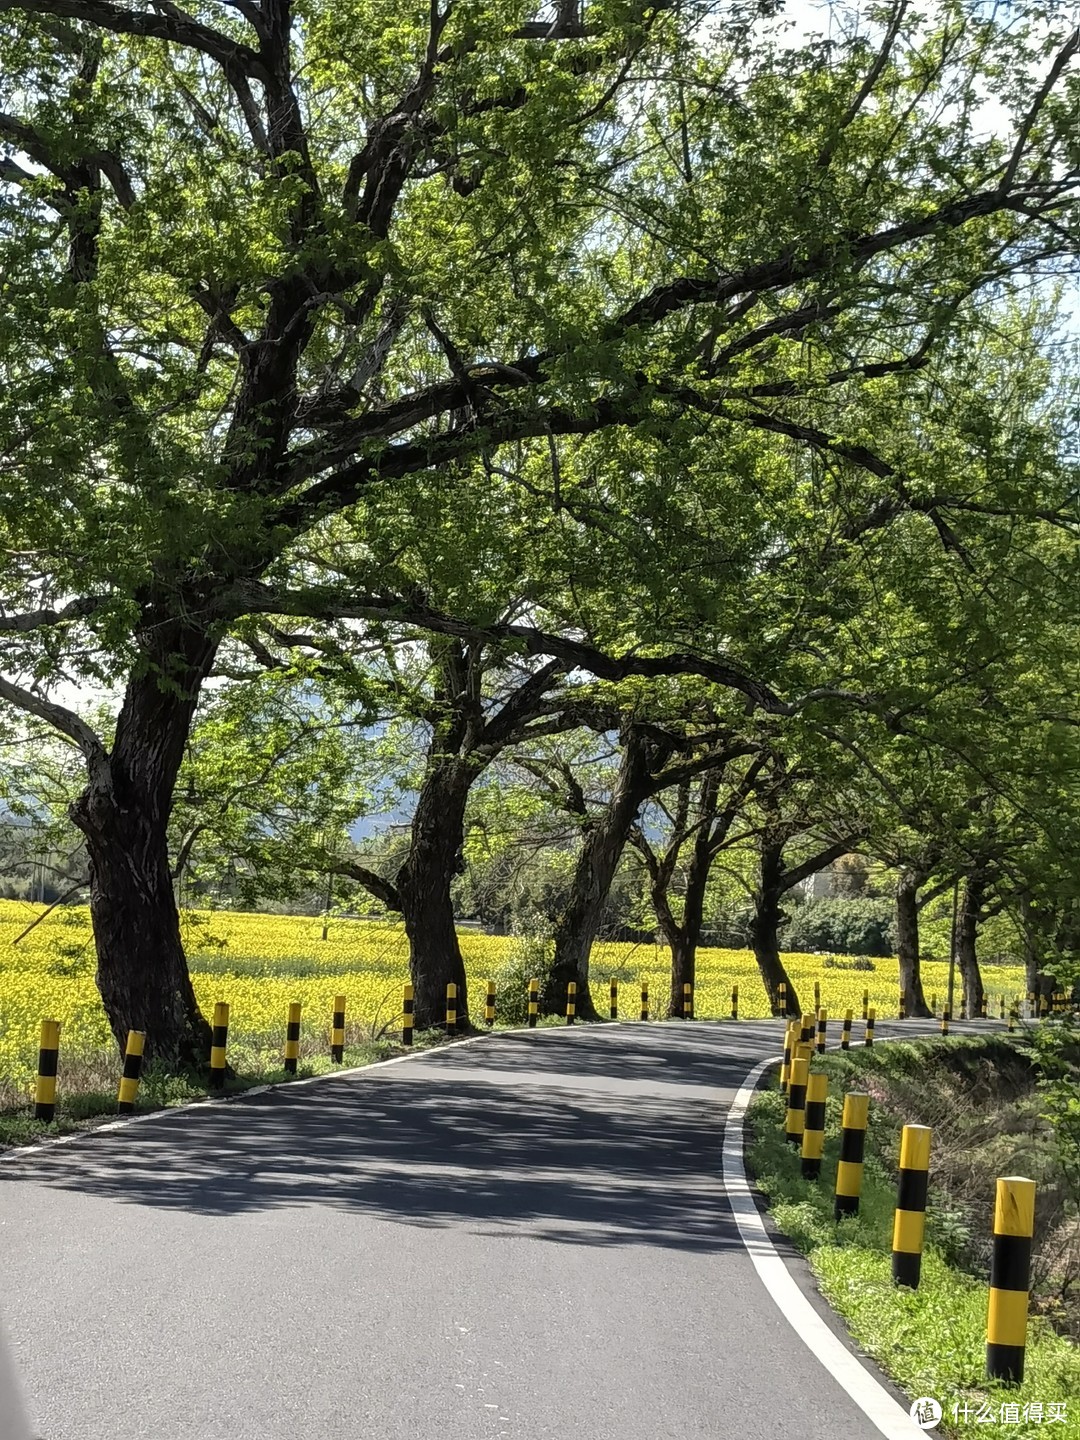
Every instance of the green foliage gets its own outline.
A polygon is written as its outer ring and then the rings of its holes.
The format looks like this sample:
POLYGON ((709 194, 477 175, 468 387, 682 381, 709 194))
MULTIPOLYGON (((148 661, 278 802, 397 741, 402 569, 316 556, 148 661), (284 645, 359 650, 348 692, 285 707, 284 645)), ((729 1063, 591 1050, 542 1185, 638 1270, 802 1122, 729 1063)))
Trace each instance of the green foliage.
POLYGON ((824 951, 838 954, 885 957, 895 954, 895 912, 893 904, 888 900, 860 899, 822 899, 808 903, 797 910, 785 929, 785 947, 797 951, 824 951))
POLYGON ((554 959, 554 944, 549 940, 536 937, 521 937, 514 940, 508 959, 498 967, 493 977, 496 985, 497 1012, 500 1023, 509 1026, 520 1026, 526 1023, 528 1015, 528 986, 531 979, 538 979, 541 994, 550 975, 554 959))
MULTIPOLYGON (((329 874, 332 903, 355 893, 350 823, 373 810, 373 751, 411 736, 400 791, 443 762, 479 773, 508 742, 486 729, 501 701, 552 655, 564 665, 560 714, 546 696, 529 737, 592 724, 599 704, 662 727, 696 701, 702 727, 737 717, 798 764, 795 786, 818 797, 785 842, 850 820, 882 842, 901 828, 931 837, 954 868, 991 854, 1011 883, 1037 874, 996 837, 1054 828, 1075 775, 1076 473, 1064 457, 1062 368, 1049 363, 1056 302, 1042 285, 1077 254, 1077 80, 1059 50, 1070 24, 1054 7, 1020 15, 942 0, 905 14, 878 62, 881 17, 832 35, 791 36, 775 7, 732 7, 713 25, 701 6, 596 0, 585 31, 537 30, 524 3, 308 0, 277 30, 235 4, 190 17, 48 0, 13 0, 0 15, 0 422, 3 676, 0 792, 85 879, 68 809, 89 777, 122 870, 138 833, 158 839, 146 874, 175 873, 182 893, 248 904, 268 893, 306 905, 329 874), (61 684, 105 694, 102 706, 63 706, 61 684), (58 733, 64 761, 38 765, 42 726, 58 733), (469 668, 484 645, 499 652, 494 681, 469 668), (966 802, 1007 773, 1006 801, 966 802), (987 93, 1003 118, 992 132, 981 123, 987 93)), ((524 922, 550 905, 543 887, 519 908, 477 876, 466 904, 524 922)), ((1069 855, 1067 824, 1045 847, 1069 855)))
POLYGON ((873 961, 864 956, 849 958, 843 956, 827 955, 822 962, 822 968, 827 969, 836 969, 866 972, 873 972, 876 968, 873 961))

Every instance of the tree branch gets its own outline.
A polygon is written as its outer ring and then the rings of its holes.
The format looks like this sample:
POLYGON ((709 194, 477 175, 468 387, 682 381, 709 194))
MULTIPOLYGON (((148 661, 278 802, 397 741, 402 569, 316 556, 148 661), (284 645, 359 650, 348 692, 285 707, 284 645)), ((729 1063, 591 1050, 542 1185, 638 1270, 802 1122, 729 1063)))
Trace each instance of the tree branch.
POLYGON ((77 745, 85 757, 93 779, 99 768, 108 768, 108 754, 100 737, 73 711, 55 702, 46 699, 0 676, 0 698, 22 710, 44 720, 77 745))
POLYGON ((265 79, 264 67, 256 51, 174 9, 174 13, 154 13, 125 9, 106 0, 0 0, 0 13, 9 12, 50 15, 83 21, 94 27, 117 33, 155 38, 176 43, 208 55, 230 70, 237 69, 265 79))
POLYGON ((1015 145, 1002 177, 999 189, 1006 194, 1014 182, 1031 131, 1051 91, 1068 63, 1080 50, 1080 27, 1069 36, 1059 51, 1035 99, 1021 124, 1015 145))
POLYGON ((352 879, 363 886, 376 898, 383 902, 387 908, 401 913, 402 905, 399 891, 393 883, 369 869, 357 863, 341 859, 330 860, 324 867, 324 871, 352 879))

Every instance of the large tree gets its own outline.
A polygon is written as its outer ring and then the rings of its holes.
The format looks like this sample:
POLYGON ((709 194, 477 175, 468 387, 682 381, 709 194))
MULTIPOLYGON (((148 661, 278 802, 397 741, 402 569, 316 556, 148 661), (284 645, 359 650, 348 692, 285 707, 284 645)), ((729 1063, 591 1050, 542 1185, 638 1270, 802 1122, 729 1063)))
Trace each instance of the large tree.
POLYGON ((660 936, 671 952, 671 981, 667 1012, 670 1018, 683 1015, 684 987, 696 982, 696 956, 705 922, 705 901, 713 865, 724 850, 737 846, 752 833, 750 827, 736 827, 767 757, 750 755, 735 775, 724 773, 737 767, 716 765, 697 777, 684 778, 670 797, 659 796, 649 817, 655 824, 635 824, 630 839, 645 861, 650 899, 660 936), (657 814, 663 819, 656 825, 657 814))
MULTIPOLYGON (((147 1052, 174 1064, 203 1059, 209 1036, 189 982, 169 872, 167 822, 192 720, 224 637, 247 616, 394 615, 459 635, 501 640, 614 677, 693 668, 779 711, 801 683, 768 659, 821 549, 856 545, 886 530, 966 556, 965 525, 1001 512, 1057 518, 1057 496, 968 459, 936 370, 938 353, 969 352, 990 296, 1076 252, 1076 38, 1039 19, 1026 28, 950 2, 917 16, 900 0, 875 31, 800 48, 774 43, 765 20, 738 6, 604 4, 537 17, 527 6, 374 0, 204 0, 194 8, 97 0, 0 0, 0 432, 5 485, 1 699, 53 727, 82 753, 87 786, 71 812, 87 843, 99 986, 118 1044, 131 1025, 147 1031, 147 1052), (613 544, 607 581, 626 602, 591 629, 580 614, 544 633, 541 608, 510 619, 498 605, 447 617, 364 559, 363 542, 481 498, 476 529, 505 524, 500 500, 520 490, 522 455, 538 510, 586 533, 665 534, 648 555, 613 544), (115 726, 96 730, 57 681, 108 685, 118 694, 115 726), (988 80, 1012 119, 1000 134, 982 135, 979 96, 988 80), (344 528, 358 548, 345 579, 322 563, 344 528), (895 423, 925 404, 920 435, 895 423), (767 594, 763 553, 782 583, 767 594)), ((812 666, 814 688, 844 680, 812 666)))

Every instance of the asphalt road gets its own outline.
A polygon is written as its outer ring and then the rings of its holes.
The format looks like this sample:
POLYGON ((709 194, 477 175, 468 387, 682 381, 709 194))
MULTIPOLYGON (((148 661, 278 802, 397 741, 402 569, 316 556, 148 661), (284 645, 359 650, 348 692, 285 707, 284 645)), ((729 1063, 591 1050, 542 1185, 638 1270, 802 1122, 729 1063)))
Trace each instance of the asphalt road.
POLYGON ((695 1437, 869 1440, 878 1433, 793 1333, 756 1276, 725 1202, 719 1166, 724 1112, 749 1068, 778 1049, 779 1022, 597 1026, 507 1034, 348 1076, 177 1113, 0 1163, 1 1296, 13 1350, 43 1440, 527 1440, 681 1440, 695 1437))

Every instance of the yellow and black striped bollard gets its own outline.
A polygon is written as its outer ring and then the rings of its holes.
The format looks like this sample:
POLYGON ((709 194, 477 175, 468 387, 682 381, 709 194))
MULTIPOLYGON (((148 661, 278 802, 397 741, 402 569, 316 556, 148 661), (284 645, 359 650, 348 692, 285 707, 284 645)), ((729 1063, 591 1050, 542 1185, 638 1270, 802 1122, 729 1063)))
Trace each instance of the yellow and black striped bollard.
POLYGON ((821 1003, 820 982, 816 981, 814 983, 814 1011, 815 1015, 821 1007, 821 1003))
POLYGON ((902 1131, 897 1201, 894 1217, 892 1248, 892 1274, 894 1283, 916 1289, 919 1285, 924 1236, 931 1135, 931 1128, 921 1125, 904 1125, 902 1131))
POLYGON ((403 988, 402 1040, 402 1046, 411 1047, 413 1043, 414 1019, 414 988, 412 983, 406 982, 403 988))
POLYGON ((1006 1018, 1006 998, 1003 991, 1000 996, 1000 1018, 1003 1022, 1006 1018))
POLYGON ((1027 998, 1028 1016, 1029 1020, 1035 1018, 1036 1012, 1036 997, 1034 992, 1028 992, 1027 998))
POLYGON ((817 1053, 821 1054, 825 1053, 827 1040, 827 1012, 824 1008, 820 1008, 817 1012, 817 1032, 816 1045, 817 1053))
POLYGON ((140 1080, 145 1041, 145 1032, 133 1030, 129 1030, 126 1044, 123 1068, 118 1090, 117 1114, 126 1114, 134 1112, 140 1080))
POLYGON ((339 1064, 343 1062, 345 1035, 345 1021, 346 999, 345 995, 337 995, 334 1000, 332 1016, 331 1039, 331 1053, 332 1061, 339 1064))
POLYGON ((950 1010, 946 1007, 942 1012, 940 1028, 940 1032, 942 1036, 949 1036, 949 1027, 951 1016, 950 1010))
POLYGON ((734 1021, 738 1019, 738 1001, 739 993, 738 984, 732 986, 731 997, 731 1017, 734 1021))
POLYGON ((1009 1033, 1015 1032, 1018 1019, 1018 1007, 1015 1002, 1009 1010, 1008 1021, 1008 1029, 1009 1033))
POLYGON ((875 1007, 869 1007, 867 1013, 864 1034, 864 1046, 872 1046, 874 1038, 874 1028, 876 1015, 876 1011, 875 1007))
POLYGON ((979 1007, 979 1018, 984 1019, 988 1018, 988 1009, 987 996, 984 990, 981 997, 979 1007))
POLYGON ((537 1024, 539 999, 539 980, 534 978, 529 980, 528 991, 528 1028, 535 1028, 537 1024))
POLYGON ((1039 1018, 1045 1018, 1048 1010, 1047 996, 1045 992, 1039 994, 1038 1001, 1038 1012, 1039 1018))
POLYGON ((618 1020, 618 983, 615 978, 611 978, 609 986, 609 1018, 612 1020, 618 1020))
POLYGON ((780 1080, 781 1090, 786 1093, 789 1085, 792 1056, 797 1039, 796 1022, 789 1022, 786 1029, 780 1080))
POLYGON ((814 1015, 803 1014, 800 1021, 799 1044, 806 1044, 813 1041, 816 1021, 814 1015))
POLYGON ((786 1018, 788 1014, 787 995, 787 986, 785 982, 779 982, 778 987, 778 1012, 780 1017, 786 1018))
POLYGON ((689 983, 684 983, 683 988, 683 1019, 693 1019, 693 986, 689 983))
POLYGON ((937 1014, 937 998, 936 993, 933 993, 931 997, 930 1007, 932 1016, 937 1014))
POLYGON ((455 1036, 457 1028, 457 986, 455 982, 448 982, 446 988, 446 1032, 448 1036, 455 1036))
POLYGON ((35 1120, 51 1122, 55 1117, 58 1064, 59 1041, 61 1022, 47 1018, 41 1021, 40 1027, 39 1048, 35 1094, 35 1120))
POLYGON ((899 1019, 903 1020, 907 1018, 907 1012, 906 993, 901 989, 899 996, 899 1019))
POLYGON ((868 989, 864 989, 862 997, 862 1013, 861 1017, 864 1022, 867 1020, 868 1016, 869 994, 868 989))
POLYGON ((986 1369, 989 1378, 1013 1384, 1021 1383, 1024 1376, 1031 1256, 1036 1189, 1035 1182, 1023 1177, 1004 1177, 997 1180, 987 1328, 986 1369))
POLYGON ((649 990, 647 982, 642 982, 640 1000, 640 1021, 646 1021, 649 1019, 649 990))
POLYGON ((226 1055, 230 1008, 227 1002, 216 1002, 214 1008, 210 1062, 210 1072, 209 1089, 220 1090, 224 1088, 227 1066, 226 1055))
POLYGON ((301 1003, 294 1002, 289 1004, 287 1020, 284 1065, 285 1073, 296 1074, 299 1054, 300 1024, 301 1016, 301 1003))
POLYGON ((785 1135, 789 1143, 801 1147, 802 1138, 805 1121, 805 1108, 809 1069, 809 1059, 803 1054, 796 1054, 792 1060, 785 1125, 785 1135))
POLYGON ((825 1074, 816 1072, 808 1076, 804 1117, 804 1126, 801 1148, 801 1174, 803 1179, 817 1179, 820 1173, 824 1142, 825 1118, 828 1080, 825 1074))
POLYGON ((861 1190, 869 1100, 869 1095, 859 1092, 851 1092, 845 1095, 842 1118, 841 1139, 834 1200, 834 1215, 837 1220, 858 1213, 861 1190))
POLYGON ((487 980, 487 987, 485 1005, 485 1024, 489 1029, 493 1026, 495 1018, 496 988, 494 980, 487 980))
POLYGON ((842 1028, 841 1043, 841 1049, 847 1051, 850 1047, 850 1039, 853 1020, 853 1011, 850 1009, 846 1009, 842 1028))
POLYGON ((574 1025, 576 1017, 576 1003, 577 985, 575 981, 569 981, 567 987, 566 1014, 566 1021, 567 1025, 574 1025))

